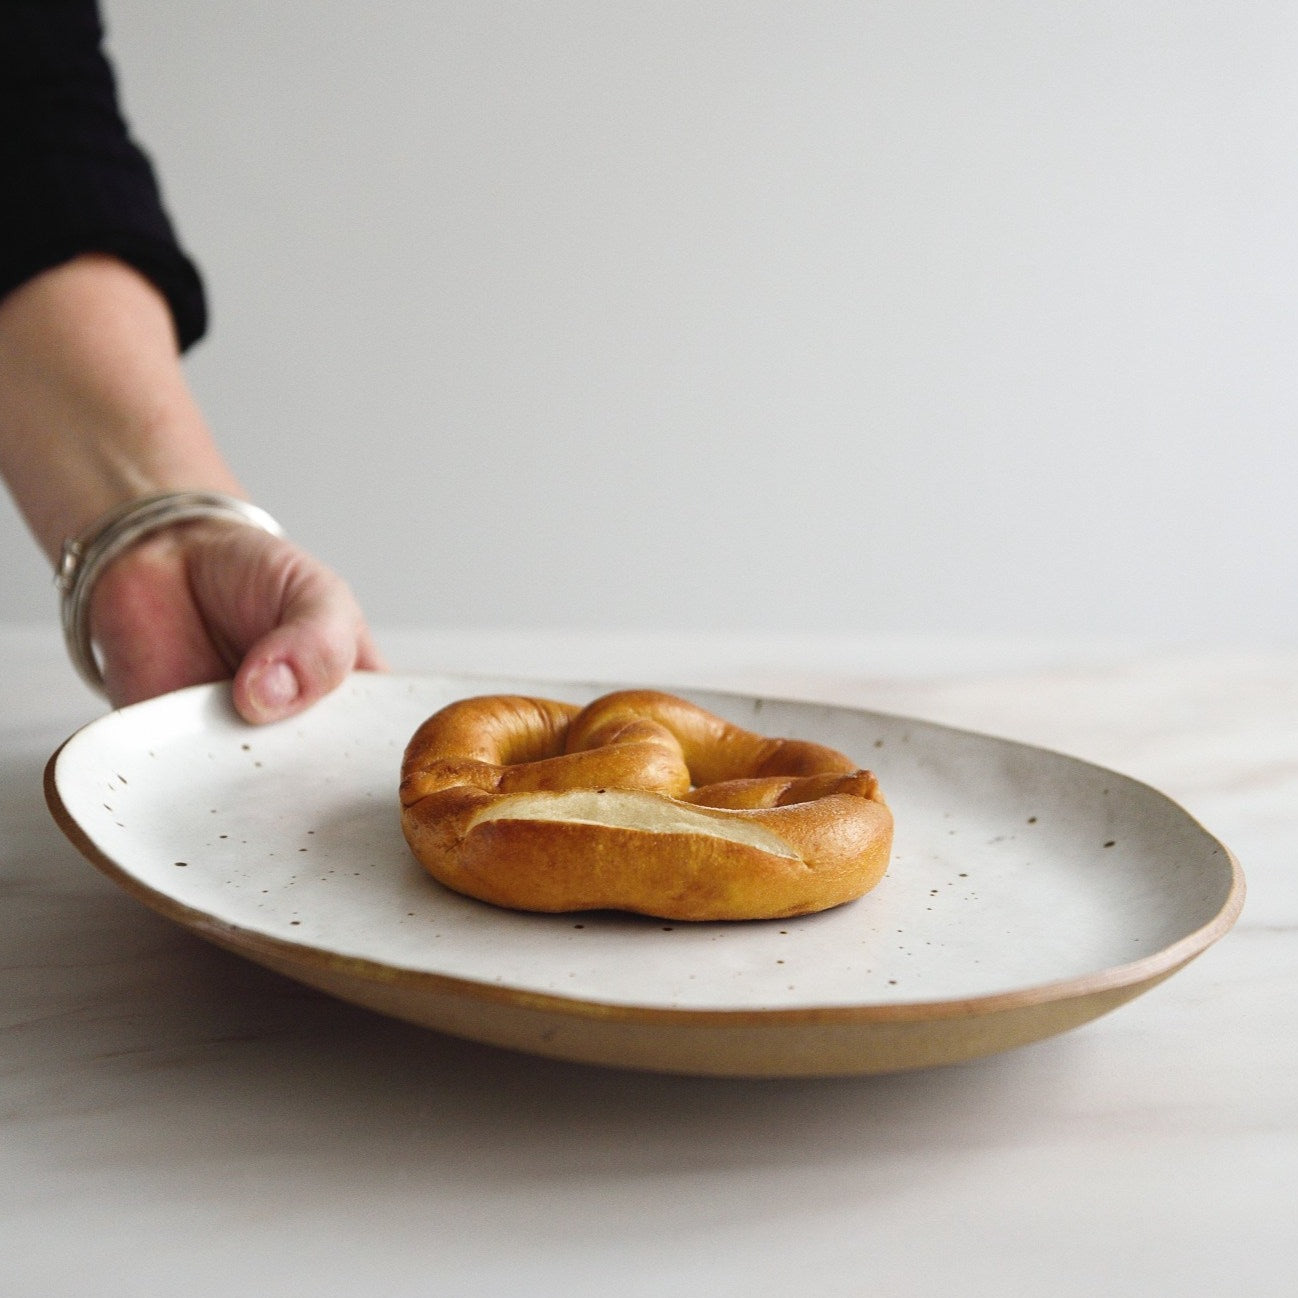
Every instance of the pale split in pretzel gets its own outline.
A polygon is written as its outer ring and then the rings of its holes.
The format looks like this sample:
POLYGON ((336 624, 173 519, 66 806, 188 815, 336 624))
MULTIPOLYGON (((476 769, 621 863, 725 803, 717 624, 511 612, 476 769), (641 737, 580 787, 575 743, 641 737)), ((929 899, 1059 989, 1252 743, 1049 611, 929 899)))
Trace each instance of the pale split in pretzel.
POLYGON ((808 741, 759 736, 674 695, 629 689, 606 695, 583 708, 552 700, 502 695, 456 701, 427 720, 409 741, 403 761, 400 792, 402 827, 414 855, 435 879, 458 892, 508 908, 546 912, 614 909, 679 920, 732 920, 788 917, 823 910, 862 896, 879 882, 888 866, 894 822, 874 776, 837 751, 808 741))

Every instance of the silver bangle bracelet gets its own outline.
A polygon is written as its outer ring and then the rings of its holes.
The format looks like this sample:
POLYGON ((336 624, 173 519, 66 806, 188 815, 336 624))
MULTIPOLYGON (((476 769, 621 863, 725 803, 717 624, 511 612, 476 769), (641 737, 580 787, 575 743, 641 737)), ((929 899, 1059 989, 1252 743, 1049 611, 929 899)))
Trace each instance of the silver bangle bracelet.
POLYGON ((90 600, 97 579, 110 562, 149 533, 186 521, 216 518, 246 523, 278 537, 284 535, 281 526, 265 511, 234 496, 214 492, 180 491, 154 495, 131 501, 107 513, 78 536, 64 542, 54 583, 60 592, 60 608, 64 637, 72 663, 88 685, 102 694, 106 692, 103 674, 95 657, 89 623, 90 600))

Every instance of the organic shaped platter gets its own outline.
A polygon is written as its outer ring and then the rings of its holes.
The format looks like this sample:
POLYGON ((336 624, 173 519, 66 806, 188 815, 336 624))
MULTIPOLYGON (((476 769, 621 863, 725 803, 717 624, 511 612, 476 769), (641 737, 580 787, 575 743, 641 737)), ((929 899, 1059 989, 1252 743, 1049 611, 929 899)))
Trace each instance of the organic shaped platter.
POLYGON ((110 713, 74 734, 49 761, 46 798, 62 830, 95 865, 147 906, 232 951, 342 999, 446 1033, 545 1056, 629 1068, 698 1075, 811 1076, 877 1073, 945 1065, 1009 1049, 1082 1025, 1160 982, 1227 932, 1243 905, 1243 874, 1231 853, 1170 798, 1127 777, 1055 752, 913 719, 849 708, 703 691, 676 691, 754 731, 819 740, 877 773, 897 821, 892 865, 879 887, 859 900, 818 915, 779 921, 690 924, 603 912, 544 915, 505 911, 445 890, 417 865, 401 836, 396 789, 402 750, 420 721, 450 701, 476 693, 524 693, 583 703, 615 686, 573 682, 359 673, 300 718, 256 728, 236 718, 226 686, 198 686, 110 713))

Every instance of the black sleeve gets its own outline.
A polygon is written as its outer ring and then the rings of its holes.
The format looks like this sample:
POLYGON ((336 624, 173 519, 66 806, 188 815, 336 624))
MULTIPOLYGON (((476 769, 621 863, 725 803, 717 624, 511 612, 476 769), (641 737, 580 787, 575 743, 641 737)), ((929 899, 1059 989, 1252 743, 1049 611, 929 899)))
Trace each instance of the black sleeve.
POLYGON ((0 0, 0 298, 39 272, 89 251, 115 255, 149 277, 169 302, 182 350, 197 341, 207 328, 206 300, 199 272, 179 244, 163 204, 151 163, 131 138, 118 106, 113 72, 102 48, 103 31, 95 0, 0 0))

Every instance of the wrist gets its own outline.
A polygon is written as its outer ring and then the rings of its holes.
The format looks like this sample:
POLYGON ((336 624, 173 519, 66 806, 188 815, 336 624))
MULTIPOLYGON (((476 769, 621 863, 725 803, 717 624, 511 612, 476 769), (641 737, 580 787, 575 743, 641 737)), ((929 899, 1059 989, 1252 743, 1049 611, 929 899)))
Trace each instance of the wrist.
POLYGON ((56 580, 60 593, 60 610, 66 644, 74 666, 91 687, 103 691, 104 679, 94 654, 90 626, 90 610, 97 582, 109 565, 134 547, 165 530, 209 520, 255 527, 274 536, 284 535, 278 523, 263 510, 239 498, 219 492, 176 491, 150 495, 112 509, 84 532, 63 543, 56 580))

